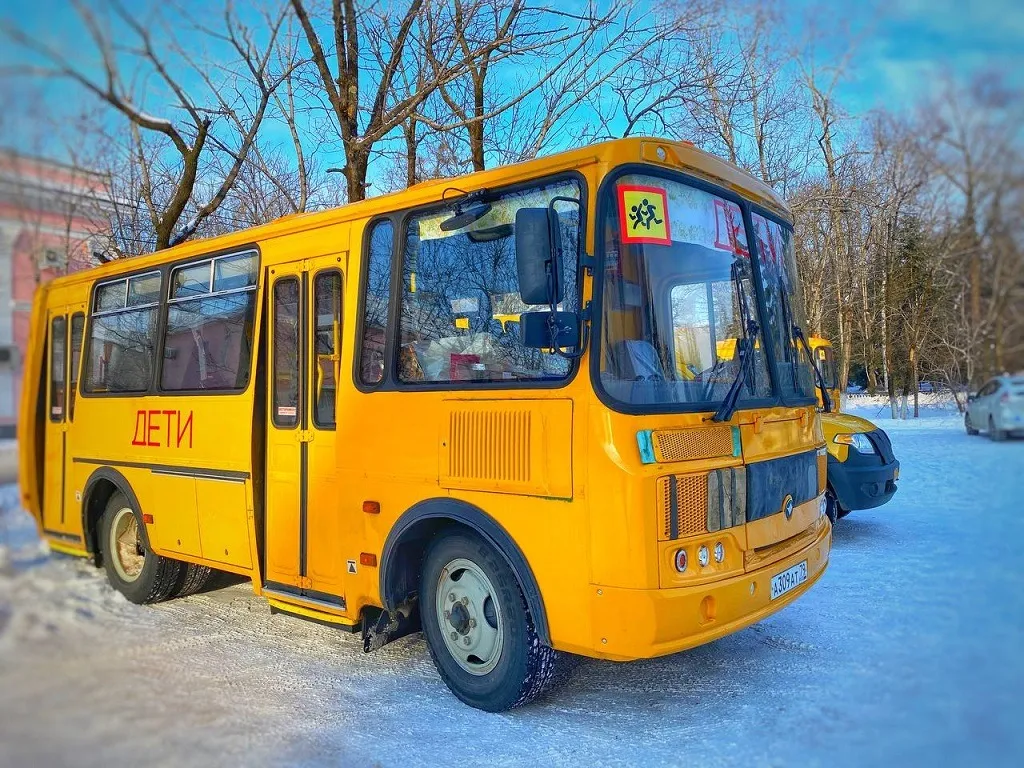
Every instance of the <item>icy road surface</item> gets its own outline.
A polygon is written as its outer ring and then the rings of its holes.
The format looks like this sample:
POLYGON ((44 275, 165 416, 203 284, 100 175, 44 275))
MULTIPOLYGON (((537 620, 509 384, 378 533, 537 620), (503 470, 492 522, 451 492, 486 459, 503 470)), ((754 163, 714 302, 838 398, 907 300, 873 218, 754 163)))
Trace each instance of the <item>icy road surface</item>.
POLYGON ((406 638, 366 657, 357 638, 311 623, 270 613, 245 583, 153 607, 132 606, 108 588, 102 573, 79 561, 47 555, 10 485, 0 490, 0 764, 14 766, 299 765, 698 765, 1013 765, 1024 751, 1024 509, 1024 440, 995 444, 983 437, 967 438, 955 416, 902 423, 879 420, 889 430, 902 467, 900 490, 889 506, 852 514, 837 526, 831 566, 819 584, 793 606, 743 632, 681 655, 629 664, 584 661, 566 687, 529 708, 498 715, 471 710, 450 695, 435 673, 420 635, 406 638))

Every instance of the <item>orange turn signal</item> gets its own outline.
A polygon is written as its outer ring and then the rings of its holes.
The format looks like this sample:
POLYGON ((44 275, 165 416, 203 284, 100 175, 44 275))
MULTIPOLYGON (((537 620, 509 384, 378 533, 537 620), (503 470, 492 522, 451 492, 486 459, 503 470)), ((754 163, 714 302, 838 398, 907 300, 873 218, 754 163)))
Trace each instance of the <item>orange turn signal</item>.
POLYGON ((380 514, 380 502, 367 500, 363 502, 362 507, 363 512, 369 514, 380 514))
POLYGON ((376 555, 369 553, 360 553, 360 564, 364 566, 372 567, 376 567, 377 563, 376 555))

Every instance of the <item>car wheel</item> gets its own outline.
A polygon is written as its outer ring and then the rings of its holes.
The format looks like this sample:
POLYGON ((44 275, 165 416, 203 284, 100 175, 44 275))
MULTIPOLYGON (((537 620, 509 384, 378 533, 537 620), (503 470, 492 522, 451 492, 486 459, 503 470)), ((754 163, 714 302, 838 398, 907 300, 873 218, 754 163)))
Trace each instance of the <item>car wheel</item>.
POLYGON ((825 493, 825 498, 826 504, 825 509, 825 513, 833 527, 839 519, 839 505, 835 494, 831 487, 827 487, 825 493))
POLYGON ((969 412, 966 412, 964 418, 965 428, 968 435, 979 435, 979 430, 974 427, 971 421, 969 412))
POLYGON ((994 419, 991 415, 989 418, 989 424, 988 433, 990 438, 994 441, 1001 441, 1005 440, 1007 436, 1007 431, 998 429, 997 430, 994 419))
POLYGON ((424 559, 421 575, 420 607, 423 629, 434 664, 447 687, 466 704, 490 712, 501 711, 526 704, 561 680, 568 669, 569 657, 552 649, 541 641, 514 573, 498 551, 476 534, 460 529, 452 529, 440 534, 430 547, 424 559))

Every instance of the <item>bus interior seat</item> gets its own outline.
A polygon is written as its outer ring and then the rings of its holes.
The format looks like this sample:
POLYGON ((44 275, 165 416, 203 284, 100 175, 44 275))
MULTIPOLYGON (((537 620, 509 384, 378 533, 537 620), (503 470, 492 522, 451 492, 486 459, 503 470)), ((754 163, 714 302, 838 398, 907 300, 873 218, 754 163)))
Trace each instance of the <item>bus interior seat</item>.
POLYGON ((652 344, 645 340, 624 340, 617 343, 614 349, 613 361, 616 378, 623 380, 640 381, 665 379, 664 372, 660 357, 652 344))

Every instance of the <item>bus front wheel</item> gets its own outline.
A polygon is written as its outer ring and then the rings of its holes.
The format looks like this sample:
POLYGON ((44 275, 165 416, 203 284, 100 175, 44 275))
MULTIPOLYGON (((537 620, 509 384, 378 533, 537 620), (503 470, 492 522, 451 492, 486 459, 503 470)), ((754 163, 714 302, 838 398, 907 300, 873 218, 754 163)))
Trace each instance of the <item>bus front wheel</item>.
POLYGON ((153 603, 166 599, 178 586, 183 563, 154 554, 151 550, 146 529, 140 513, 123 493, 115 492, 109 500, 101 521, 101 536, 104 567, 110 584, 130 601, 137 604, 153 603))
POLYGON ((541 642, 517 581, 509 565, 493 547, 477 535, 464 529, 448 529, 433 541, 424 558, 421 575, 420 610, 424 632, 433 661, 443 681, 458 698, 469 705, 486 711, 497 712, 526 704, 559 682, 568 670, 569 658, 541 642))

